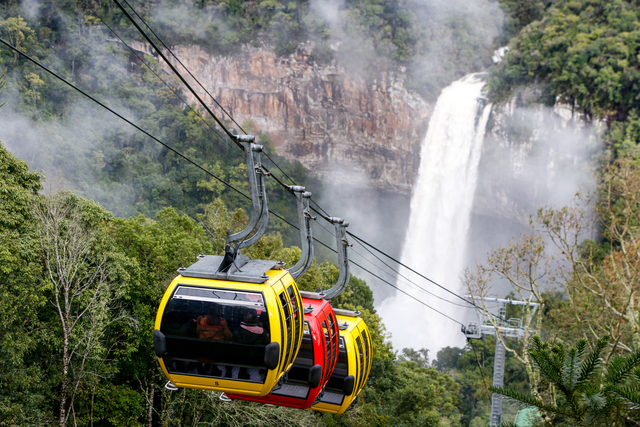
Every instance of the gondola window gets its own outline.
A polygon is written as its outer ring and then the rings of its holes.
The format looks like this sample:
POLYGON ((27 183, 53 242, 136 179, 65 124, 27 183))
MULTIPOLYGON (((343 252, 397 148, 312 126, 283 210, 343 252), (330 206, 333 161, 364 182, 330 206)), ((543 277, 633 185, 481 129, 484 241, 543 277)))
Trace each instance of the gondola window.
POLYGON ((270 342, 270 330, 267 310, 263 294, 256 292, 244 292, 186 286, 180 285, 176 290, 166 307, 161 324, 161 332, 166 336, 167 346, 167 353, 164 357, 165 365, 170 373, 195 376, 213 377, 264 383, 267 371, 264 360, 265 348, 270 342))

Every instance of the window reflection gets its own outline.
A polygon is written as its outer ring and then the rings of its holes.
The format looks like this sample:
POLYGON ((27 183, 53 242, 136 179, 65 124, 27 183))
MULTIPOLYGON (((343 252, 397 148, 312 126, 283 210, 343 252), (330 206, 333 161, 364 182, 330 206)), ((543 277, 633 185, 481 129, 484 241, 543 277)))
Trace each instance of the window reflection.
POLYGON ((267 310, 262 293, 242 292, 180 285, 166 306, 161 323, 161 330, 167 339, 167 354, 164 358, 165 365, 170 372, 182 374, 237 379, 254 382, 263 382, 266 375, 264 359, 265 347, 270 341, 270 330, 267 310))

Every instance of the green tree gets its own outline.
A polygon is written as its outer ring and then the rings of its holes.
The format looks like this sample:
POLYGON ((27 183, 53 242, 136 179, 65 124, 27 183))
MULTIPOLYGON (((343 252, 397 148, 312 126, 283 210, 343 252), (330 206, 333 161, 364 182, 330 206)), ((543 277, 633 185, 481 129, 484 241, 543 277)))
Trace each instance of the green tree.
POLYGON ((51 335, 60 351, 59 426, 66 426, 77 395, 82 387, 93 378, 106 375, 104 366, 109 354, 105 336, 110 325, 128 318, 120 309, 118 302, 123 296, 123 283, 128 278, 121 265, 127 262, 118 252, 111 250, 112 244, 104 226, 113 220, 113 216, 95 203, 80 198, 71 193, 59 193, 40 198, 35 205, 34 215, 38 223, 40 247, 46 271, 47 292, 56 314, 52 319, 51 325, 57 333, 51 335))
MULTIPOLYGON (((6 68, 5 68, 0 75, 0 90, 2 90, 6 83, 6 82, 7 81, 2 79, 5 77, 7 71, 6 68)), ((0 108, 6 104, 4 103, 0 103, 0 108)), ((2 63, 2 58, 0 58, 0 66, 2 63)))
POLYGON ((502 63, 497 66, 489 81, 490 94, 494 99, 505 98, 515 90, 528 85, 539 85, 544 88, 543 98, 552 104, 557 100, 581 111, 588 117, 596 117, 612 121, 624 122, 630 115, 637 114, 639 105, 635 95, 640 77, 640 62, 634 53, 640 37, 640 22, 634 1, 618 0, 603 2, 596 0, 560 0, 551 8, 542 20, 532 22, 510 41, 509 50, 502 63))
POLYGON ((44 85, 44 81, 40 78, 38 74, 34 73, 30 73, 25 76, 25 78, 29 83, 29 85, 31 92, 35 109, 37 109, 37 102, 41 95, 41 93, 37 91, 44 85))
POLYGON ((428 354, 429 350, 424 348, 419 350, 417 350, 410 348, 404 348, 401 352, 397 359, 401 362, 411 362, 416 363, 417 366, 421 368, 428 367, 429 365, 429 361, 428 354))
POLYGON ((593 350, 587 354, 587 340, 581 340, 576 347, 567 351, 561 343, 551 347, 536 335, 533 348, 529 349, 529 353, 545 383, 549 388, 546 399, 521 393, 510 388, 494 387, 488 388, 493 392, 525 405, 537 408, 541 411, 545 425, 562 426, 616 426, 637 425, 638 409, 640 405, 640 349, 625 356, 618 355, 611 359, 605 369, 601 371, 603 363, 600 354, 610 340, 608 336, 598 340, 593 350))
MULTIPOLYGON (((12 45, 18 49, 23 48, 22 44, 29 35, 33 34, 33 30, 29 27, 24 19, 20 16, 16 17, 9 17, 2 21, 0 21, 0 28, 9 35, 9 39, 12 45)), ((14 52, 14 59, 13 66, 16 67, 18 52, 14 52)))
POLYGON ((43 331, 37 315, 46 302, 42 295, 42 265, 39 259, 39 249, 36 224, 32 211, 33 200, 42 187, 40 174, 29 171, 26 162, 15 158, 0 142, 0 283, 0 322, 2 326, 0 330, 0 425, 16 425, 21 426, 43 424, 48 417, 46 390, 42 385, 42 371, 39 360, 32 357, 43 331))

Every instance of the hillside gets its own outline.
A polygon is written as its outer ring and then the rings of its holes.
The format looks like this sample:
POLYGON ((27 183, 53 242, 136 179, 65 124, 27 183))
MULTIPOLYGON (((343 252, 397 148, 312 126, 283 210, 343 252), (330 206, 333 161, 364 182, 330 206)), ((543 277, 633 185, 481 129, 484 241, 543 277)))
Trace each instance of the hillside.
MULTIPOLYGON (((640 8, 629 0, 492 0, 462 1, 378 0, 338 1, 148 0, 131 3, 202 81, 209 79, 217 97, 238 123, 212 105, 230 131, 255 133, 268 156, 264 166, 288 183, 295 181, 322 197, 324 175, 334 173, 341 186, 346 163, 357 164, 366 183, 407 196, 417 173, 419 143, 440 90, 466 74, 486 70, 488 100, 499 105, 495 112, 529 104, 555 106, 604 127, 604 148, 597 153, 596 190, 567 207, 541 207, 525 234, 489 252, 484 262, 465 272, 462 282, 474 295, 488 295, 492 284, 507 284, 510 298, 541 303, 539 314, 528 319, 526 310, 509 306, 502 320, 524 318, 528 332, 542 337, 535 343, 506 338, 505 395, 541 410, 538 425, 638 426, 640 386, 640 258, 636 235, 640 218, 639 123, 640 99, 640 8), (495 48, 509 45, 501 63, 491 61, 495 48)), ((0 54, 0 226, 0 426, 60 425, 129 426, 483 426, 488 425, 496 338, 468 342, 465 348, 394 348, 375 308, 371 285, 352 275, 348 290, 333 302, 336 307, 360 310, 372 333, 374 353, 371 375, 353 410, 339 416, 218 399, 218 393, 193 390, 168 391, 153 349, 153 324, 162 293, 181 265, 190 265, 199 253, 222 253, 225 234, 244 226, 250 204, 236 192, 127 125, 3 45, 0 54)), ((111 2, 17 1, 0 3, 0 36, 230 184, 247 193, 246 172, 242 155, 111 2)), ((245 252, 249 257, 297 262, 299 232, 272 215, 268 234, 245 252)), ((326 289, 335 282, 338 271, 328 250, 297 283, 304 290, 326 289)), ((274 179, 266 180, 270 208, 292 223, 298 222, 292 198, 274 179)), ((518 408, 504 403, 503 421, 513 420, 518 408)), ((365 218, 346 218, 374 228, 373 212, 365 218)), ((524 203, 536 203, 540 195, 518 192, 524 203)))

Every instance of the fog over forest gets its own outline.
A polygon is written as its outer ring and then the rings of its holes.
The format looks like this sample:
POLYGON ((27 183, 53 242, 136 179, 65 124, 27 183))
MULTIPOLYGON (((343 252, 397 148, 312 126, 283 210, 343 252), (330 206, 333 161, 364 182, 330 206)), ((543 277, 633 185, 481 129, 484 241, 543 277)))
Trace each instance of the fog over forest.
POLYGON ((0 425, 174 426, 280 425, 287 426, 420 426, 555 425, 634 426, 640 418, 640 281, 636 223, 640 220, 639 138, 640 12, 629 0, 381 0, 160 0, 64 2, 57 0, 0 1, 0 256, 0 425), (244 228, 252 215, 244 153, 228 134, 252 133, 264 148, 265 190, 271 212, 267 232, 257 243, 241 250, 250 259, 281 261, 291 268, 302 256, 296 204, 286 184, 304 185, 311 193, 315 260, 293 287, 306 292, 326 291, 339 281, 334 231, 326 216, 346 219, 351 282, 330 304, 336 309, 357 310, 368 331, 357 340, 342 334, 342 352, 331 352, 326 324, 306 336, 295 322, 302 311, 289 318, 284 293, 247 318, 232 310, 187 315, 183 328, 168 328, 160 301, 179 268, 191 265, 199 254, 223 255, 227 236, 244 228), (165 345, 181 333, 194 349, 218 346, 201 331, 226 329, 219 339, 240 349, 240 328, 259 330, 279 345, 274 366, 265 346, 226 361, 165 345), (309 411, 225 398, 235 379, 246 391, 260 382, 274 396, 300 387, 311 398, 309 411), (178 52, 196 75, 186 78, 208 105, 202 106, 122 11, 166 44, 163 53, 178 52), (159 144, 17 52, 12 46, 166 144, 159 144), (336 414, 322 409, 335 396, 349 403, 336 414), (181 376, 200 383, 179 383, 176 392, 165 384, 181 376), (309 366, 324 369, 317 386, 309 366), (195 78, 211 86, 198 88, 195 78))

